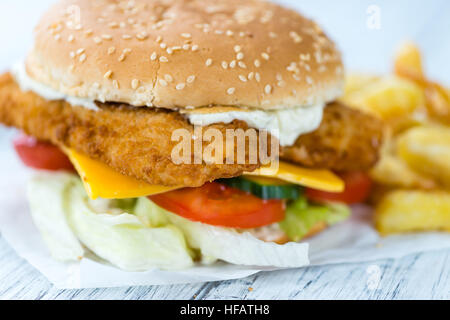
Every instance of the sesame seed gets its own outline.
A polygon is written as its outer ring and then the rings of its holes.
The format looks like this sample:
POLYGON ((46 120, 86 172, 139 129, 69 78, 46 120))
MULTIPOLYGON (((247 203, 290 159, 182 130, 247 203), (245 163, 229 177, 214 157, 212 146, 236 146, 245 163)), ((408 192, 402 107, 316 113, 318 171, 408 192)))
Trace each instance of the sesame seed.
POLYGON ((111 78, 111 77, 113 73, 111 70, 109 70, 104 74, 104 78, 107 79, 111 78))
POLYGON ((74 40, 75 39, 73 35, 70 35, 67 40, 69 42, 73 42, 74 40))
POLYGON ((160 46, 161 49, 166 49, 167 48, 167 44, 165 43, 161 43, 160 46))
POLYGON ((255 73, 255 78, 257 82, 260 82, 261 81, 261 77, 259 73, 257 73, 259 72, 255 73))
POLYGON ((166 51, 169 55, 173 54, 173 49, 169 47, 169 48, 166 49, 166 51))
POLYGON ((155 52, 153 52, 150 57, 151 62, 152 61, 155 61, 158 57, 157 53, 155 52))
POLYGON ((113 86, 117 89, 121 88, 120 87, 119 82, 117 80, 113 80, 113 86))
POLYGON ((122 53, 119 57, 118 60, 120 62, 124 61, 126 57, 125 54, 122 53))
POLYGON ((229 65, 231 69, 232 68, 235 68, 236 66, 236 60, 232 60, 234 61, 231 61, 229 65))
POLYGON ((190 49, 190 45, 188 44, 184 44, 182 47, 182 49, 187 51, 188 50, 190 49))
POLYGON ((193 51, 197 51, 199 48, 199 46, 197 45, 193 45, 191 50, 193 51))
POLYGON ((122 39, 127 40, 129 40, 133 37, 129 36, 131 35, 126 34, 122 35, 122 39))
POLYGON ((303 39, 299 34, 294 31, 291 31, 289 34, 292 39, 293 39, 295 43, 300 43, 304 40, 303 39))
POLYGON ((108 50, 108 55, 112 55, 116 50, 116 48, 114 47, 110 47, 108 50))
POLYGON ((103 40, 99 37, 96 37, 93 39, 96 44, 100 44, 102 41, 103 40))
POLYGON ((119 26, 117 22, 111 22, 107 25, 111 28, 117 28, 119 26))
POLYGON ((83 48, 81 48, 77 50, 76 53, 78 55, 79 55, 85 52, 85 49, 83 48))
POLYGON ((167 82, 169 83, 173 82, 173 77, 171 75, 167 74, 164 76, 164 77, 167 82))
POLYGON ((270 94, 272 91, 272 86, 268 84, 268 85, 265 86, 264 90, 266 94, 270 94))
POLYGON ((254 62, 255 67, 259 68, 261 65, 261 64, 260 60, 256 59, 254 62))
POLYGON ((148 38, 148 34, 145 32, 140 32, 142 33, 138 33, 136 36, 137 39, 142 41, 143 40, 147 39, 148 38))
POLYGON ((96 89, 99 89, 100 88, 100 84, 98 82, 94 82, 92 86, 96 89))
POLYGON ((165 63, 169 61, 167 57, 163 56, 162 55, 159 59, 160 62, 164 62, 165 63))
POLYGON ((240 68, 245 69, 247 68, 246 64, 242 61, 239 61, 238 64, 240 68))
POLYGON ((248 80, 252 80, 254 76, 254 72, 250 72, 248 75, 248 80))
POLYGON ((61 39, 61 35, 60 34, 56 34, 54 37, 55 40, 57 41, 61 39))
POLYGON ((243 76, 244 75, 239 75, 239 79, 243 82, 247 82, 247 77, 243 76))
POLYGON ((237 45, 234 47, 234 51, 237 53, 241 51, 241 46, 237 45))
POLYGON ((195 81, 196 77, 195 75, 192 75, 188 77, 186 81, 188 83, 193 83, 195 81))
POLYGON ((160 36, 159 35, 156 39, 156 42, 159 43, 162 41, 162 37, 160 36))
POLYGON ((235 93, 235 88, 230 88, 227 90, 227 94, 231 95, 235 93))
POLYGON ((166 81, 163 79, 159 79, 160 86, 161 85, 165 87, 168 85, 167 81, 166 81))
POLYGON ((269 32, 269 37, 272 38, 277 38, 277 34, 273 32, 269 32))
POLYGON ((93 30, 91 29, 86 30, 84 33, 86 36, 89 36, 93 34, 93 30))
POLYGON ((222 64, 223 69, 228 69, 228 63, 226 61, 222 61, 221 66, 222 64))
POLYGON ((190 33, 183 33, 182 32, 181 37, 186 38, 188 39, 192 37, 190 33))
POLYGON ((226 33, 226 35, 231 37, 232 36, 234 35, 234 32, 230 30, 227 30, 226 33))
POLYGON ((186 86, 185 83, 180 83, 176 85, 176 89, 179 90, 183 90, 185 87, 186 86))
POLYGON ((306 79, 307 83, 311 85, 312 85, 314 81, 313 80, 311 77, 307 76, 306 79))
POLYGON ((81 62, 84 62, 85 61, 87 57, 86 54, 83 53, 79 58, 80 63, 81 62))
POLYGON ((242 52, 238 52, 240 53, 237 53, 236 58, 238 60, 242 60, 244 58, 244 54, 242 52))
POLYGON ((105 40, 111 40, 112 38, 112 36, 107 34, 103 34, 101 37, 105 40))
POLYGON ((210 59, 207 59, 205 63, 207 65, 205 66, 209 66, 208 67, 212 65, 213 62, 212 59, 208 58, 210 59))
POLYGON ((286 83, 287 82, 280 80, 282 81, 280 81, 276 84, 280 87, 285 87, 286 83))
POLYGON ((140 82, 138 79, 133 79, 131 83, 131 85, 132 89, 136 90, 139 86, 140 82))
POLYGON ((269 60, 270 58, 269 54, 268 54, 264 52, 264 53, 261 54, 262 58, 266 60, 269 60))

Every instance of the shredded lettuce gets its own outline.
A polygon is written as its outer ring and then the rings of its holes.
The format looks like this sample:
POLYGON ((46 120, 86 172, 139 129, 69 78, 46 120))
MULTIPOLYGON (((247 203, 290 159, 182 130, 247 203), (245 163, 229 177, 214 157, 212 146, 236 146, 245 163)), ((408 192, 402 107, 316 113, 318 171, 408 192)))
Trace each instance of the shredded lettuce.
POLYGON ((325 222, 329 226, 345 220, 350 216, 350 208, 344 204, 331 203, 320 205, 311 205, 305 197, 301 197, 288 206, 285 215, 285 219, 279 224, 281 228, 292 241, 299 241, 305 237, 312 229, 316 225, 321 222, 325 222))

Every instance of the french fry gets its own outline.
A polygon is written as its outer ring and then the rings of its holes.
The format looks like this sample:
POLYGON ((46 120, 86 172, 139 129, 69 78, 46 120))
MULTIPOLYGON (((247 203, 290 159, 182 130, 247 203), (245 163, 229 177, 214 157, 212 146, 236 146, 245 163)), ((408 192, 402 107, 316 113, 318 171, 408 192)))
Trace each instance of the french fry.
POLYGON ((353 73, 346 76, 345 87, 345 96, 347 96, 362 89, 375 82, 379 80, 379 77, 367 74, 357 73, 353 73))
POLYGON ((422 59, 420 51, 414 43, 408 42, 400 46, 400 47, 397 51, 395 59, 394 64, 395 73, 401 77, 412 78, 420 79, 424 77, 423 66, 422 59))
POLYGON ((425 106, 425 96, 421 87, 410 81, 397 77, 388 77, 370 83, 370 84, 345 96, 342 101, 348 105, 379 116, 383 119, 388 120, 412 115, 415 111, 419 110, 425 106))
POLYGON ((408 188, 433 189, 437 187, 437 183, 432 179, 414 171, 401 159, 394 155, 386 154, 382 155, 380 160, 375 167, 371 170, 370 175, 373 180, 378 183, 389 187, 408 188))
POLYGON ((412 168, 419 173, 432 177, 446 187, 450 188, 450 128, 439 126, 434 127, 420 127, 409 130, 398 139, 397 147, 397 151, 400 157, 412 168))
POLYGON ((447 89, 438 84, 428 80, 424 75, 421 55, 419 50, 413 43, 406 43, 399 48, 395 60, 395 73, 400 77, 402 77, 411 81, 422 87, 425 93, 426 105, 429 113, 435 120, 450 125, 450 95, 447 89))
POLYGON ((383 235, 421 231, 450 231, 450 194, 445 192, 434 192, 412 191, 398 190, 389 193, 384 197, 376 208, 375 217, 375 225, 378 231, 383 235))

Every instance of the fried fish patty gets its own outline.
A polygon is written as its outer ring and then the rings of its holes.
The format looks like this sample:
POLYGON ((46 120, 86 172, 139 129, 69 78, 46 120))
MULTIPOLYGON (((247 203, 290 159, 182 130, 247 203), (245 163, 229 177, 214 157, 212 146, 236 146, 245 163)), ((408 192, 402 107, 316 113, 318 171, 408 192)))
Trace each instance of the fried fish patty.
MULTIPOLYGON (((16 127, 41 140, 48 141, 60 146, 71 148, 103 162, 123 174, 135 177, 153 184, 172 186, 200 186, 206 182, 240 175, 247 171, 254 171, 259 164, 225 164, 225 152, 223 164, 208 163, 196 164, 175 164, 172 160, 172 150, 179 142, 171 140, 174 129, 186 129, 192 134, 195 128, 181 115, 177 112, 152 108, 138 108, 111 103, 99 104, 100 109, 96 111, 72 106, 64 101, 49 101, 31 92, 23 92, 9 73, 0 76, 0 122, 8 126, 16 127)), ((280 150, 283 159, 304 166, 342 171, 364 170, 369 168, 376 162, 381 138, 381 125, 372 117, 336 104, 326 108, 323 124, 316 132, 300 137, 294 146, 280 150)), ((218 129, 224 136, 227 129, 247 129, 246 123, 238 121, 228 124, 217 124, 205 127, 218 129)))

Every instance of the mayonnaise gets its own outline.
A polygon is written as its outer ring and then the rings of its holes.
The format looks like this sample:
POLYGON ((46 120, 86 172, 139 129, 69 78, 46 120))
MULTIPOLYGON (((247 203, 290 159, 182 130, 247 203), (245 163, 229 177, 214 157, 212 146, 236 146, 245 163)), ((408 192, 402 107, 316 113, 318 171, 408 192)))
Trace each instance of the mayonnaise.
POLYGON ((19 85, 22 91, 30 91, 38 95, 47 100, 52 101, 59 100, 63 100, 74 106, 81 106, 93 110, 98 110, 98 107, 93 99, 85 98, 80 98, 67 95, 62 93, 36 81, 28 76, 24 63, 19 63, 13 64, 11 72, 16 81, 19 85))
POLYGON ((191 113, 186 116, 193 125, 205 126, 216 123, 230 123, 234 120, 240 120, 246 122, 250 128, 265 129, 274 136, 278 138, 281 146, 292 146, 300 135, 315 131, 320 125, 323 116, 324 104, 318 104, 316 105, 270 111, 255 110, 253 111, 234 111, 217 113, 201 114, 197 114, 191 113))

